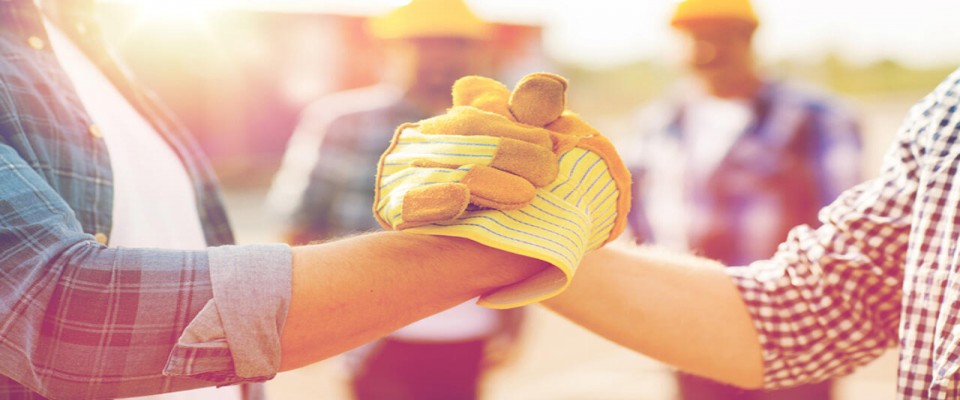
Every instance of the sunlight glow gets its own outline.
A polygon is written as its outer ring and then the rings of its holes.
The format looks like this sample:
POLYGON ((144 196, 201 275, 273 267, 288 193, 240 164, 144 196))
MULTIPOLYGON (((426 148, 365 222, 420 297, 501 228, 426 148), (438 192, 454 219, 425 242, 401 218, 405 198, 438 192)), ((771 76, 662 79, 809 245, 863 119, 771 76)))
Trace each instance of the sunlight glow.
MULTIPOLYGON (((785 2, 778 0, 753 0, 762 21, 757 43, 761 59, 771 61, 786 59, 819 59, 828 54, 839 54, 853 62, 868 63, 889 58, 913 65, 940 65, 960 62, 960 25, 951 20, 960 12, 960 3, 955 0, 915 0, 908 2, 865 0, 810 0, 803 2, 785 2)), ((587 65, 613 65, 647 59, 664 59, 677 45, 667 21, 676 0, 523 0, 466 0, 480 16, 497 21, 543 24, 545 49, 555 59, 587 65)), ((260 10, 269 12, 362 15, 378 15, 410 0, 99 0, 103 2, 131 4, 142 8, 141 24, 204 24, 215 12, 230 9, 260 10)))
POLYGON ((181 0, 167 0, 163 1, 155 1, 143 2, 141 12, 146 16, 165 19, 168 18, 178 19, 189 18, 198 18, 203 16, 211 5, 209 1, 181 0))
POLYGON ((196 0, 166 0, 162 1, 138 1, 139 11, 137 18, 139 25, 180 25, 184 24, 201 25, 205 24, 207 15, 216 5, 214 1, 196 0))

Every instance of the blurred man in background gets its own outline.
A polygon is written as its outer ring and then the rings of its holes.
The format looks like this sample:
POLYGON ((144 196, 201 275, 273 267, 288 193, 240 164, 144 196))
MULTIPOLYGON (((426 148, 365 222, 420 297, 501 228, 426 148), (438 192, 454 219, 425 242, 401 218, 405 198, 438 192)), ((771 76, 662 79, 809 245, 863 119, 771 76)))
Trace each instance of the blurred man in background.
MULTIPOLYGON (((641 130, 623 150, 629 155, 626 160, 634 175, 635 192, 631 226, 638 242, 654 242, 719 260, 726 265, 745 265, 752 261, 771 257, 791 227, 802 224, 817 225, 817 211, 860 180, 861 144, 857 125, 849 113, 830 99, 762 76, 754 66, 751 42, 759 22, 748 0, 687 0, 678 4, 670 24, 684 34, 689 43, 686 63, 695 79, 674 95, 642 110, 641 130)), ((746 391, 691 375, 678 374, 680 398, 690 400, 729 399, 829 399, 829 382, 772 392, 746 391)))
MULTIPOLYGON (((289 144, 282 167, 275 179, 268 202, 288 216, 286 239, 291 243, 303 243, 380 229, 370 212, 378 160, 389 144, 397 125, 444 113, 452 102, 450 88, 455 80, 468 74, 490 75, 489 40, 491 27, 475 15, 462 0, 416 0, 368 22, 369 32, 384 44, 387 55, 385 84, 336 94, 317 101, 306 108, 289 144)), ((389 337, 351 353, 352 388, 357 399, 472 399, 476 397, 487 354, 497 357, 506 355, 518 332, 522 310, 498 311, 479 307, 469 302, 436 316, 420 321, 398 331, 389 337)))

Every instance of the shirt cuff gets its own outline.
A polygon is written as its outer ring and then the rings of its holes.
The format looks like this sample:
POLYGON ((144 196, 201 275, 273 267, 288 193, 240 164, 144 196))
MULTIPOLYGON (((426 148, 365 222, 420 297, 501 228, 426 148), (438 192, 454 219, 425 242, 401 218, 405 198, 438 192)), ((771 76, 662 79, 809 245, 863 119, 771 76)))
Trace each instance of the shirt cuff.
POLYGON ((292 254, 288 245, 225 246, 208 249, 209 266, 214 296, 190 323, 180 337, 164 370, 164 376, 189 376, 226 384, 244 381, 262 381, 272 378, 278 372, 280 363, 280 337, 291 300, 292 254))
POLYGON ((751 270, 748 266, 727 267, 725 271, 735 283, 747 308, 755 327, 761 347, 764 367, 764 387, 768 388, 778 385, 770 379, 774 374, 770 373, 783 367, 775 365, 777 358, 775 347, 770 339, 765 325, 762 321, 773 316, 773 310, 769 306, 770 300, 764 287, 763 280, 757 276, 757 270, 751 270))
POLYGON ((804 286, 802 279, 788 272, 785 264, 770 260, 754 262, 748 266, 730 267, 725 269, 738 288, 756 329, 761 347, 764 367, 764 379, 763 388, 767 390, 793 387, 801 384, 819 382, 829 377, 827 368, 821 368, 821 363, 813 357, 823 350, 818 348, 822 333, 811 328, 815 324, 805 299, 793 286, 804 286))

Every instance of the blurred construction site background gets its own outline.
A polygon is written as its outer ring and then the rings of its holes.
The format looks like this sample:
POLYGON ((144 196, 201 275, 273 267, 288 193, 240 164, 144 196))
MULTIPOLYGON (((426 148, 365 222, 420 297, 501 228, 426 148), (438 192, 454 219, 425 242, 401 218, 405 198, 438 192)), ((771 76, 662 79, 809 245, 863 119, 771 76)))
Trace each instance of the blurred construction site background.
MULTIPOLYGON (((115 0, 99 2, 106 35, 137 77, 167 101, 197 137, 213 163, 226 191, 229 210, 241 243, 277 241, 278 224, 264 212, 263 198, 303 107, 324 94, 376 84, 383 50, 364 33, 363 20, 403 3, 397 0, 237 1, 171 0, 115 0)), ((960 26, 949 19, 960 14, 960 3, 953 0, 917 0, 910 2, 878 2, 866 0, 788 2, 756 0, 756 7, 762 21, 757 36, 758 62, 767 74, 809 83, 840 94, 856 112, 862 124, 865 142, 864 169, 868 178, 876 174, 882 155, 910 106, 960 65, 960 26)), ((525 73, 544 70, 561 74, 570 80, 569 105, 611 138, 629 134, 633 111, 660 94, 678 77, 676 39, 665 22, 675 1, 564 0, 548 1, 469 0, 478 14, 494 23, 493 44, 498 50, 493 61, 499 79, 510 86, 525 73)), ((535 307, 523 335, 523 346, 513 362, 493 372, 484 389, 487 399, 670 399, 674 389, 668 368, 596 337, 535 307)), ((279 399, 345 398, 344 375, 337 359, 281 375, 267 386, 269 393, 279 399)), ((837 391, 843 399, 893 399, 895 391, 895 358, 891 354, 839 385, 837 391)))

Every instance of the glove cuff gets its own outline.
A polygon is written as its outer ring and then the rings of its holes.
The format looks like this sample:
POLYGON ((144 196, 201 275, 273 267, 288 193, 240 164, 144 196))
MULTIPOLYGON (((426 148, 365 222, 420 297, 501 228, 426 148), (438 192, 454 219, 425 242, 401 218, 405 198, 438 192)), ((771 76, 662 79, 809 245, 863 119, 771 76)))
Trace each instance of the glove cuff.
POLYGON ((458 220, 403 230, 410 233, 460 237, 472 240, 490 247, 548 262, 554 266, 523 281, 497 289, 482 296, 478 303, 484 307, 502 309, 518 307, 548 299, 562 292, 569 284, 589 244, 591 232, 586 231, 588 216, 581 210, 551 192, 540 191, 530 205, 521 210, 507 211, 490 210, 468 211, 458 220))

